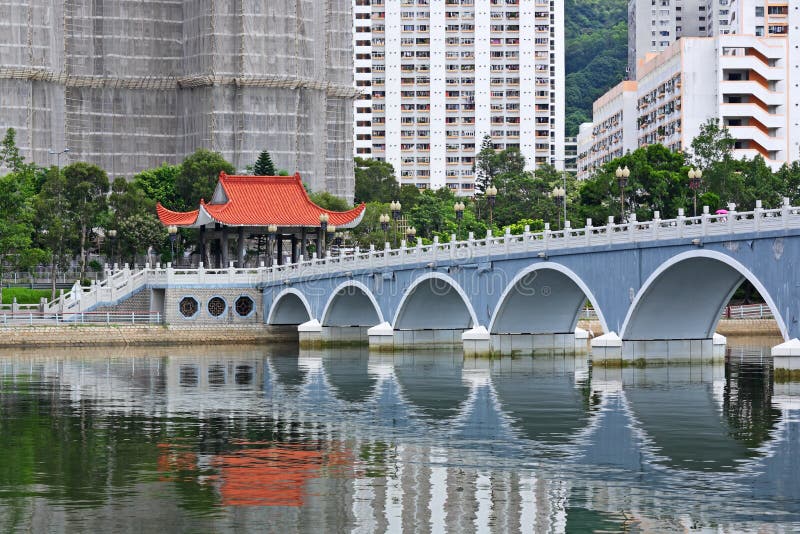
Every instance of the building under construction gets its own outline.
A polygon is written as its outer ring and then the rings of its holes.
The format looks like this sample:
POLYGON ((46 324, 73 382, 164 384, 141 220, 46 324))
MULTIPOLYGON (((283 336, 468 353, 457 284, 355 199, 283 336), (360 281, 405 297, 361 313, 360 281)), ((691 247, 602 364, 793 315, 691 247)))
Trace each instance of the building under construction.
POLYGON ((356 95, 352 80, 352 0, 61 0, 5 0, 0 5, 0 133, 10 126, 18 131, 18 144, 26 157, 42 165, 56 163, 49 151, 69 148, 69 161, 88 161, 102 166, 110 175, 129 177, 137 172, 164 163, 177 163, 200 147, 216 150, 241 170, 254 163, 261 150, 269 150, 277 167, 299 172, 314 190, 324 190, 353 199, 353 164, 352 103, 356 95))

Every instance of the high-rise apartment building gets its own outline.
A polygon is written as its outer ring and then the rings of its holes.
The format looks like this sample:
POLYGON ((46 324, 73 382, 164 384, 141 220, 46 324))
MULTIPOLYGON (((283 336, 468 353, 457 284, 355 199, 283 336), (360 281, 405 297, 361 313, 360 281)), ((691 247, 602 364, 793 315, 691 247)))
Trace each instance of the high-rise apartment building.
POLYGON ((531 169, 548 162, 560 169, 564 167, 564 5, 558 0, 354 0, 355 40, 355 83, 364 93, 355 106, 355 155, 388 161, 394 165, 401 184, 413 184, 420 188, 448 187, 461 194, 471 194, 474 188, 474 164, 484 136, 490 136, 495 149, 519 148, 531 169))

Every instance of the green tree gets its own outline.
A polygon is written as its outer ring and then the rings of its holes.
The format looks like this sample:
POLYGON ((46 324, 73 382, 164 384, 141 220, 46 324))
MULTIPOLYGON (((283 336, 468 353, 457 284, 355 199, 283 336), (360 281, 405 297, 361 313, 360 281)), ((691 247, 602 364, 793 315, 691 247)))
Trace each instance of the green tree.
POLYGON ((21 171, 24 164, 24 159, 20 154, 19 150, 16 144, 16 130, 13 128, 8 128, 5 135, 0 143, 0 166, 4 166, 15 173, 21 171))
POLYGON ((347 211, 353 208, 346 200, 326 192, 313 192, 309 194, 309 198, 316 204, 322 208, 333 211, 347 211))
POLYGON ((48 171, 40 191, 34 201, 36 238, 38 246, 45 252, 46 260, 50 262, 51 292, 51 299, 55 299, 56 293, 55 283, 58 271, 63 269, 68 262, 68 239, 72 232, 73 228, 67 200, 67 183, 65 177, 55 166, 48 171))
POLYGON ((276 169, 272 160, 271 156, 268 151, 264 150, 260 154, 253 168, 253 174, 257 176, 276 176, 276 169))
POLYGON ((106 195, 109 189, 109 181, 105 171, 96 165, 80 162, 69 165, 62 170, 66 181, 66 197, 71 215, 76 225, 78 231, 81 279, 85 275, 87 255, 87 244, 94 227, 99 225, 107 207, 106 195))
POLYGON ((735 146, 735 141, 727 128, 720 125, 718 119, 710 119, 700 127, 700 133, 692 140, 690 154, 688 160, 690 164, 702 170, 703 174, 702 189, 716 192, 724 202, 737 202, 742 195, 743 181, 733 173, 737 170, 737 163, 733 157, 733 150, 735 146))
POLYGON ((164 163, 159 167, 148 169, 137 174, 133 179, 133 184, 148 198, 155 202, 159 202, 166 207, 175 211, 182 211, 189 208, 179 194, 176 187, 177 179, 181 171, 181 166, 175 165, 171 165, 164 163))
POLYGON ((393 166, 387 162, 355 157, 355 202, 390 202, 397 199, 399 194, 399 186, 395 176, 393 166))
POLYGON ((137 257, 146 254, 151 245, 159 256, 168 236, 166 229, 153 214, 137 213, 119 220, 118 227, 118 245, 121 256, 129 256, 134 263, 137 257))
POLYGON ((475 192, 477 196, 482 196, 487 188, 492 184, 495 177, 499 172, 497 168, 497 155, 490 135, 485 135, 482 141, 480 149, 475 159, 474 173, 475 175, 475 192))
POLYGON ((180 198, 186 206, 196 206, 201 199, 210 200, 213 195, 220 173, 224 172, 231 174, 235 172, 233 165, 226 161, 221 154, 205 149, 199 149, 193 154, 187 157, 183 162, 175 183, 176 190, 180 198))

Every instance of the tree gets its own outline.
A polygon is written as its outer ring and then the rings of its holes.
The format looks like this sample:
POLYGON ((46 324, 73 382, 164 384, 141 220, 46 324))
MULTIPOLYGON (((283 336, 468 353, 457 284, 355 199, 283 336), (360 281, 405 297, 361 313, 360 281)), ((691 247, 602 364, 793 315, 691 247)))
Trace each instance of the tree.
POLYGON ((96 165, 80 162, 69 165, 62 170, 66 181, 66 198, 71 216, 75 222, 79 233, 81 279, 85 274, 87 241, 94 227, 98 226, 107 206, 106 198, 109 188, 109 181, 106 172, 96 165))
POLYGON ((187 209, 188 207, 178 193, 176 187, 177 179, 181 171, 181 166, 175 165, 170 165, 165 163, 158 167, 143 171, 134 176, 133 183, 145 196, 155 202, 159 202, 166 207, 175 211, 182 211, 187 209))
POLYGON ((253 168, 253 174, 257 176, 276 176, 276 169, 271 158, 271 156, 268 151, 264 150, 260 154, 253 168))
POLYGON ((475 159, 475 191, 477 196, 482 196, 486 190, 493 181, 498 172, 497 167, 497 156, 492 141, 491 136, 485 135, 482 141, 481 147, 475 159))
POLYGON ((398 198, 399 190, 399 185, 396 179, 393 166, 386 162, 355 157, 355 196, 356 202, 390 202, 398 198))
POLYGON ((22 168, 24 164, 24 159, 20 154, 19 150, 16 144, 16 130, 13 128, 8 128, 2 142, 0 142, 0 166, 4 166, 14 172, 19 172, 22 168))
POLYGON ((134 262, 137 255, 145 255, 151 246, 159 253, 167 238, 167 230, 153 214, 138 213, 119 220, 118 244, 121 256, 129 255, 134 262))
POLYGON ((233 165, 226 161, 221 154, 205 149, 199 149, 193 154, 187 157, 181 165, 180 172, 176 178, 175 186, 179 197, 186 206, 196 206, 201 199, 211 200, 220 174, 224 172, 231 174, 235 172, 233 165))
POLYGON ((346 200, 326 192, 313 192, 309 194, 310 200, 322 208, 333 211, 347 211, 352 208, 346 200))
POLYGON ((700 127, 700 132, 692 141, 689 163, 703 171, 703 187, 718 194, 724 202, 736 202, 742 193, 742 182, 734 174, 737 164, 733 157, 733 150, 735 146, 735 140, 728 129, 720 125, 718 119, 710 119, 700 127))
POLYGON ((67 241, 72 230, 66 195, 67 185, 65 177, 56 167, 52 167, 47 174, 41 189, 34 201, 37 243, 46 254, 46 258, 50 262, 51 280, 51 300, 55 299, 56 291, 55 284, 58 270, 66 265, 68 259, 67 248, 67 241))

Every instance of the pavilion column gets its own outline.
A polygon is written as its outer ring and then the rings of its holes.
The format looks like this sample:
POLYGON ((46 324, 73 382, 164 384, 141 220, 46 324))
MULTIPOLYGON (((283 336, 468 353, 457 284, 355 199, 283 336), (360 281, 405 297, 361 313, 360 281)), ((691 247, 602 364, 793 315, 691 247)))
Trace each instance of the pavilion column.
MULTIPOLYGON (((201 225, 200 230, 200 262, 203 263, 207 261, 206 258, 207 243, 206 240, 206 227, 201 225)), ((208 265, 205 266, 208 267, 208 265)))
POLYGON ((229 262, 228 255, 229 235, 227 226, 223 226, 222 231, 222 235, 220 243, 221 251, 221 268, 227 268, 229 262))
POLYGON ((318 231, 317 240, 317 258, 322 259, 325 255, 325 231, 324 233, 321 227, 318 231))
POLYGON ((238 248, 238 268, 244 268, 245 256, 246 249, 245 246, 245 238, 244 227, 238 227, 238 238, 237 242, 238 248))
POLYGON ((291 240, 291 249, 292 247, 291 256, 291 260, 293 264, 296 264, 298 260, 298 239, 296 235, 292 233, 291 240))
POLYGON ((279 265, 283 265, 283 237, 280 233, 277 236, 277 264, 279 265))
POLYGON ((307 232, 305 227, 302 227, 301 230, 300 259, 306 259, 308 242, 308 237, 307 232))

